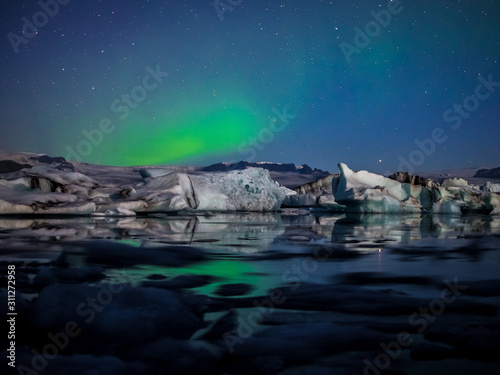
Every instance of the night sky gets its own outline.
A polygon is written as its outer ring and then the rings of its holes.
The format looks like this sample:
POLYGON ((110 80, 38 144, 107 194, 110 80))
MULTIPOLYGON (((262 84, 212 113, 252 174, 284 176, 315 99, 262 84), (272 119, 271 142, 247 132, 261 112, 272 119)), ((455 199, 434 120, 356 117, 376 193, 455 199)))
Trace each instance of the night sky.
POLYGON ((148 0, 37 0, 2 1, 0 18, 1 44, 0 149, 42 153, 86 162, 113 165, 175 164, 180 165, 206 165, 221 161, 266 161, 302 164, 337 172, 336 163, 345 162, 352 168, 384 173, 399 170, 440 170, 450 168, 500 166, 500 2, 480 0, 386 1, 297 0, 279 1, 243 0, 148 0))

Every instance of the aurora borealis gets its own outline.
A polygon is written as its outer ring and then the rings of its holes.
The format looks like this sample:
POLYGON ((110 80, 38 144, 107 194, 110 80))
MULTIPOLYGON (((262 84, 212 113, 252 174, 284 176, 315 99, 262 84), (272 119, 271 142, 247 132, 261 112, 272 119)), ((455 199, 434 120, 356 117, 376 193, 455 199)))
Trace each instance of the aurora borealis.
POLYGON ((422 171, 466 167, 499 167, 499 145, 500 71, 498 62, 500 50, 500 4, 495 1, 336 1, 187 0, 183 1, 46 0, 38 1, 19 0, 1 6, 2 43, 0 149, 44 153, 92 163, 119 165, 164 164, 205 165, 220 161, 241 160, 304 163, 333 172, 338 161, 348 163, 352 168, 383 172, 397 170, 403 159, 422 171), (278 126, 273 126, 285 110, 290 116, 278 126), (483 81, 491 82, 476 95, 476 87, 483 81))

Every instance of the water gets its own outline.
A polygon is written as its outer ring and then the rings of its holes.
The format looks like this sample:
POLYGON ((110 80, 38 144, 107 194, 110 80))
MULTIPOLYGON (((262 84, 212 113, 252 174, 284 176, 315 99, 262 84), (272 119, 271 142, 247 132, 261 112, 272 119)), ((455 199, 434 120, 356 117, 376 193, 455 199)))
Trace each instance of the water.
POLYGON ((43 347, 46 332, 57 328, 73 315, 75 322, 85 317, 78 313, 78 301, 108 285, 125 285, 128 290, 95 310, 96 322, 86 327, 88 333, 73 339, 76 344, 49 361, 43 370, 47 373, 69 366, 73 354, 97 354, 90 341, 110 337, 100 320, 123 316, 122 329, 128 329, 130 308, 150 311, 152 326, 163 324, 159 307, 138 301, 133 293, 160 289, 173 292, 187 310, 174 317, 194 312, 198 319, 183 342, 182 353, 188 358, 198 358, 188 365, 175 356, 169 367, 157 357, 139 351, 139 347, 158 344, 169 337, 184 336, 176 331, 149 336, 145 342, 133 343, 119 350, 109 339, 103 352, 127 363, 130 353, 150 373, 172 373, 203 370, 207 373, 272 373, 302 371, 306 373, 373 373, 383 370, 386 353, 381 348, 380 343, 397 342, 397 333, 409 331, 413 345, 402 346, 399 354, 389 358, 388 368, 409 373, 438 373, 461 357, 459 371, 497 372, 499 365, 494 359, 499 348, 498 313, 500 306, 500 218, 485 216, 435 216, 355 215, 315 213, 304 210, 286 210, 280 213, 248 213, 193 215, 155 215, 125 218, 0 218, 0 243, 2 250, 2 264, 16 264, 19 313, 25 313, 25 324, 19 328, 19 361, 29 364, 33 356, 27 348, 43 347), (59 321, 39 323, 44 299, 50 300, 55 311, 62 310, 59 321), (77 306, 62 302, 59 287, 70 288, 77 306), (444 298, 451 293, 448 285, 459 285, 453 300, 444 298), (420 309, 432 307, 430 315, 421 315, 420 309), (324 337, 326 331, 343 338, 339 339, 324 337), (301 356, 303 345, 311 348, 307 355, 301 356), (190 352, 201 346, 203 355, 190 352))

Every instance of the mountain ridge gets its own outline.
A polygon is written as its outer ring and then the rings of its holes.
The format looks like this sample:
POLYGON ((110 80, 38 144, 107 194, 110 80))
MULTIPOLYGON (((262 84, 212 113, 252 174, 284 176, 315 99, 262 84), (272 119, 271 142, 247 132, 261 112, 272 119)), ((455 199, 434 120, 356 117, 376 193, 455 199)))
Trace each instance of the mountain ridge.
POLYGON ((224 162, 217 163, 204 167, 200 167, 198 170, 206 172, 225 172, 233 170, 242 170, 251 167, 262 168, 274 172, 295 172, 301 174, 314 174, 320 177, 329 175, 331 173, 316 168, 312 169, 308 164, 298 165, 291 163, 256 162, 239 161, 239 162, 230 163, 224 162))

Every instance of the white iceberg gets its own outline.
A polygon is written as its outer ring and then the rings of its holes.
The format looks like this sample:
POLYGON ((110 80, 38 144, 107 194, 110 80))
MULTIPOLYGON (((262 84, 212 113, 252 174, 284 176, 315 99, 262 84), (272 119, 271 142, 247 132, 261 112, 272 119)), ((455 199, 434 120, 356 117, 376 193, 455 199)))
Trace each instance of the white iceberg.
POLYGON ((129 198, 134 201, 141 200, 146 202, 146 206, 139 211, 141 212, 167 212, 184 210, 189 209, 195 209, 198 205, 194 192, 191 180, 187 174, 183 173, 172 172, 155 178, 148 178, 144 185, 135 187, 136 192, 129 198))
POLYGON ((287 196, 283 202, 283 206, 286 207, 313 207, 317 205, 317 199, 315 195, 311 194, 294 194, 296 195, 291 195, 287 196))
POLYGON ((0 214, 40 214, 87 215, 93 213, 96 207, 94 203, 86 201, 79 201, 78 196, 56 192, 50 193, 42 193, 37 189, 33 189, 33 191, 17 190, 0 184, 0 214))
POLYGON ((363 213, 482 213, 500 214, 500 196, 497 192, 499 184, 489 183, 480 188, 468 185, 465 179, 448 179, 441 187, 436 184, 416 185, 406 182, 401 182, 365 171, 354 172, 344 164, 339 164, 341 174, 337 176, 330 175, 314 183, 309 183, 293 191, 284 187, 273 181, 268 170, 260 168, 249 168, 224 172, 203 172, 173 167, 169 169, 155 168, 136 169, 131 167, 121 169, 113 167, 80 166, 80 171, 69 171, 53 166, 37 166, 3 174, 0 179, 0 214, 49 214, 115 216, 133 216, 137 214, 158 212, 163 213, 184 211, 195 212, 215 211, 222 212, 253 211, 276 211, 283 207, 318 207, 334 211, 344 210, 348 212, 363 213), (327 185, 330 180, 332 189, 330 193, 327 185))
POLYGON ((371 213, 394 213, 415 212, 422 208, 416 198, 422 193, 422 187, 399 182, 376 174, 365 171, 354 172, 346 165, 340 162, 339 167, 341 175, 332 179, 332 192, 336 202, 346 206, 346 212, 371 213))
POLYGON ((68 172, 45 166, 38 166, 28 169, 24 169, 0 180, 0 214, 63 214, 109 216, 132 216, 140 213, 190 211, 275 211, 279 209, 285 197, 296 193, 278 184, 271 179, 269 171, 261 168, 250 168, 239 171, 193 174, 163 169, 141 169, 143 181, 132 185, 120 186, 114 183, 103 186, 84 174, 77 172, 68 172))
POLYGON ((354 172, 341 162, 338 166, 342 174, 332 179, 332 191, 336 202, 346 206, 346 212, 365 213, 417 213, 422 212, 451 214, 476 213, 496 214, 500 212, 500 195, 488 192, 484 193, 475 191, 462 179, 450 179, 445 181, 444 186, 438 186, 430 187, 403 183, 372 173, 365 171, 354 172))
POLYGON ((284 187, 280 186, 274 181, 270 177, 269 171, 261 168, 248 168, 244 170, 231 171, 227 173, 217 173, 205 174, 191 177, 196 197, 199 202, 197 210, 232 211, 275 211, 279 209, 283 201, 287 195, 291 195, 296 193, 284 187))
POLYGON ((481 187, 481 190, 485 192, 500 193, 500 183, 496 183, 488 181, 481 187))
POLYGON ((185 173, 175 172, 155 176, 149 173, 144 184, 136 187, 136 192, 129 198, 134 200, 141 199, 147 205, 135 212, 166 212, 186 210, 207 211, 277 211, 288 192, 294 193, 285 188, 278 185, 271 179, 269 171, 259 168, 249 168, 244 170, 216 173, 208 173, 196 175, 189 175, 185 173))

